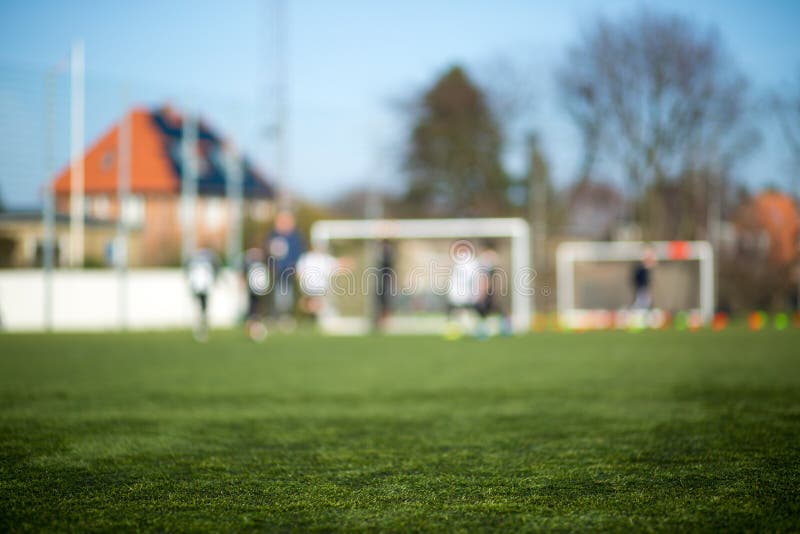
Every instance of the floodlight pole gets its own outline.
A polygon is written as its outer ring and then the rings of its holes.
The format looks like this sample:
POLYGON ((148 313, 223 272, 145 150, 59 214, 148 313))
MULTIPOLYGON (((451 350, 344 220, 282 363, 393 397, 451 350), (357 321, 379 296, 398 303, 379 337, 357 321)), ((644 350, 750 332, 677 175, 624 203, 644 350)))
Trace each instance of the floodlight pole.
POLYGON ((184 265, 190 258, 196 247, 195 230, 195 215, 197 191, 197 146, 198 130, 197 117, 188 110, 184 115, 182 123, 182 156, 181 203, 182 261, 184 265))
MULTIPOLYGON (((379 193, 375 187, 369 189, 365 207, 365 218, 369 220, 377 220, 383 218, 383 205, 379 193)), ((372 298, 373 291, 369 288, 364 292, 365 300, 365 308, 375 330, 378 330, 378 313, 377 304, 374 298, 372 298)), ((365 263, 369 269, 374 266, 378 257, 379 247, 379 240, 376 238, 368 241, 365 251, 366 256, 365 263)), ((376 279, 375 294, 377 294, 379 281, 376 279)))
POLYGON ((283 207, 289 209, 292 205, 292 198, 288 187, 289 181, 289 151, 288 128, 288 59, 287 26, 286 22, 287 6, 286 0, 276 0, 276 42, 277 71, 278 80, 276 86, 277 123, 277 148, 278 152, 277 167, 282 186, 280 195, 283 207))
POLYGON ((83 146, 84 140, 84 118, 85 80, 84 45, 80 40, 73 44, 71 54, 71 101, 70 106, 71 138, 70 205, 70 262, 73 267, 82 267, 84 262, 84 219, 85 215, 83 146))
POLYGON ((534 267, 537 260, 530 245, 530 230, 528 224, 515 224, 512 236, 512 244, 511 263, 513 278, 517 283, 511 284, 512 327, 515 332, 524 332, 529 331, 531 312, 536 310, 534 294, 536 288, 534 267), (525 290, 526 294, 520 292, 525 290))
POLYGON ((44 289, 44 301, 43 312, 45 329, 50 332, 53 328, 53 275, 55 250, 55 202, 53 188, 51 184, 47 183, 44 189, 43 216, 44 228, 43 251, 44 289))
MULTIPOLYGON (((722 224, 722 176, 714 169, 709 179, 710 199, 708 206, 706 227, 707 225, 707 236, 712 248, 714 255, 719 259, 721 230, 722 224)), ((715 276, 713 277, 712 284, 713 290, 711 307, 715 310, 717 306, 719 271, 718 260, 713 268, 715 276)))
POLYGON ((57 68, 49 70, 46 78, 45 127, 45 143, 46 173, 43 203, 43 227, 44 235, 42 252, 43 256, 44 288, 43 316, 45 329, 49 331, 53 330, 53 272, 55 261, 55 194, 52 182, 54 169, 54 145, 55 87, 57 68))
MULTIPOLYGON (((796 213, 800 213, 800 145, 798 145, 797 162, 798 164, 791 179, 791 189, 793 189, 795 207, 796 213)), ((795 312, 800 313, 800 254, 798 252, 795 266, 797 278, 795 312)), ((796 251, 800 251, 800 235, 798 235, 795 245, 796 251)))
MULTIPOLYGON (((117 188, 118 200, 117 234, 113 257, 117 268, 118 280, 118 297, 119 325, 124 330, 128 328, 128 316, 127 311, 128 305, 127 280, 129 227, 128 229, 129 215, 128 210, 130 193, 131 171, 132 131, 133 112, 126 111, 118 127, 118 141, 117 172, 118 184, 117 188)), ((127 91, 125 88, 122 99, 125 108, 127 102, 127 91)))
POLYGON ((287 26, 286 22, 287 6, 286 0, 264 0, 263 33, 264 37, 262 53, 263 54, 265 102, 269 103, 267 115, 270 120, 264 130, 267 140, 264 147, 267 159, 274 155, 275 173, 273 177, 275 185, 275 199, 278 209, 283 210, 292 208, 292 196, 287 186, 289 181, 288 104, 288 81, 287 26))
POLYGON ((226 195, 228 199, 229 222, 226 245, 227 246, 226 255, 228 265, 238 271, 241 266, 243 232, 242 219, 244 164, 242 159, 233 145, 229 144, 225 149, 226 185, 226 195))

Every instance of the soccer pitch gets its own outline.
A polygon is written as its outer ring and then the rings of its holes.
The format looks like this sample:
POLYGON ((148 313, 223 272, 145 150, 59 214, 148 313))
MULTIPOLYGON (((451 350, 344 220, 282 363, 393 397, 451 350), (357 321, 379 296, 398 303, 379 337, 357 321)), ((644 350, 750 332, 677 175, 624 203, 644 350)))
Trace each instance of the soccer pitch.
POLYGON ((0 348, 0 530, 297 530, 445 531, 464 530, 799 530, 800 518, 800 331, 728 331, 549 334, 510 338, 448 342, 434 337, 331 338, 308 334, 272 337, 258 346, 238 332, 214 332, 208 344, 194 344, 187 332, 85 335, 2 335, 0 348))

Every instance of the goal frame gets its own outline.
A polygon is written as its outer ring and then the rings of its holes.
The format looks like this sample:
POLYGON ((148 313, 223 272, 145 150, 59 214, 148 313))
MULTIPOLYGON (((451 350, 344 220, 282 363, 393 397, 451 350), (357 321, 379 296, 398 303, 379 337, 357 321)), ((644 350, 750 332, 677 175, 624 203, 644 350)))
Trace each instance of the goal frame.
POLYGON ((656 241, 652 242, 638 241, 599 242, 583 241, 568 241, 560 244, 556 252, 557 296, 557 306, 560 320, 568 325, 579 321, 582 315, 596 311, 596 309, 581 309, 575 307, 575 264, 580 261, 593 262, 637 261, 641 259, 644 250, 648 247, 653 250, 659 262, 680 261, 699 261, 699 308, 685 311, 697 311, 705 324, 712 319, 714 312, 714 301, 715 289, 713 248, 708 241, 656 241))
MULTIPOLYGON (((523 276, 525 270, 531 270, 530 231, 528 223, 520 218, 453 218, 449 219, 375 219, 353 220, 323 220, 315 222, 311 228, 311 238, 315 245, 327 250, 332 240, 351 240, 374 241, 385 239, 469 239, 496 238, 511 239, 510 278, 512 282, 523 276)), ((372 329, 369 317, 349 317, 321 315, 318 320, 323 331, 334 334, 366 334, 372 329)), ((511 325, 515 334, 529 331, 533 306, 532 295, 524 295, 511 284, 511 325)), ((397 325, 396 333, 441 333, 441 321, 432 323, 409 316, 407 321, 397 325)))

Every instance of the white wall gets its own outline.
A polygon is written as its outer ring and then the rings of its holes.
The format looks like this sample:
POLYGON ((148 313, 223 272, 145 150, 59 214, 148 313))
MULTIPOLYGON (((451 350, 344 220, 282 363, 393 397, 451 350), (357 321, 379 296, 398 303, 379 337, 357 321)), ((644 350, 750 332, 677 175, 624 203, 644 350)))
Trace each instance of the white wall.
MULTIPOLYGON (((122 296, 120 278, 115 270, 57 270, 53 272, 52 314, 54 330, 113 330, 123 327, 122 296)), ((184 272, 179 269, 140 269, 128 271, 126 278, 127 294, 127 327, 131 329, 152 329, 185 328, 192 325, 197 313, 196 304, 188 288, 184 272)), ((0 270, 0 329, 11 331, 33 331, 45 329, 45 275, 41 269, 0 270)), ((234 326, 239 319, 245 303, 244 289, 236 272, 222 271, 209 298, 209 313, 211 325, 217 327, 234 326)))

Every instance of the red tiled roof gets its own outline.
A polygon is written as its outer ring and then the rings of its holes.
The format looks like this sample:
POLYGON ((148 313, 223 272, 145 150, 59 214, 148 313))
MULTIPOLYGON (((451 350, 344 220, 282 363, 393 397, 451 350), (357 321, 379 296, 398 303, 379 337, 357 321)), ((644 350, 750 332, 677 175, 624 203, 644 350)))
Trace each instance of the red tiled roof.
MULTIPOLYGON (((131 120, 131 191, 135 193, 154 192, 177 192, 180 186, 180 181, 171 165, 163 137, 154 123, 149 112, 143 109, 134 109, 127 115, 131 120)), ((116 124, 88 149, 84 157, 85 193, 111 193, 116 191, 118 178, 117 172, 119 123, 116 124)), ((66 167, 55 179, 54 188, 56 194, 66 194, 70 192, 70 168, 66 167)))

